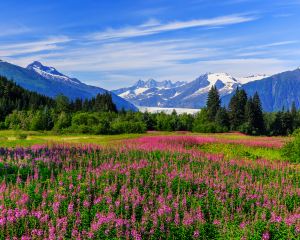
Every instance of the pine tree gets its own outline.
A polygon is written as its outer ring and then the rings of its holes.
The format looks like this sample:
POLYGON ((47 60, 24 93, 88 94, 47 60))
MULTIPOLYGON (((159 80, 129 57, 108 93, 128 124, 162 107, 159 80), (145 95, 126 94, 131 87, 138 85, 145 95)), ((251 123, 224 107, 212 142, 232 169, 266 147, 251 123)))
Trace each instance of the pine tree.
POLYGON ((220 107, 216 115, 215 120, 216 124, 222 127, 227 129, 228 130, 230 126, 229 118, 228 113, 225 107, 220 107))
POLYGON ((243 132, 249 134, 253 134, 255 131, 255 116, 254 105, 252 97, 250 97, 247 101, 245 108, 245 124, 243 126, 243 132))
POLYGON ((217 113, 220 108, 221 103, 219 94, 217 89, 216 86, 212 86, 208 94, 207 103, 206 102, 208 117, 210 121, 215 121, 215 118, 217 113))
POLYGON ((271 129, 270 135, 275 135, 273 136, 282 135, 284 131, 283 129, 282 120, 283 116, 283 112, 280 111, 275 114, 275 118, 271 125, 270 129, 271 129))
POLYGON ((296 105, 294 100, 291 107, 291 114, 293 125, 293 131, 297 128, 298 124, 298 117, 296 105))
POLYGON ((262 107, 260 99, 258 93, 256 92, 253 97, 253 105, 254 111, 253 109, 254 115, 254 124, 253 124, 255 129, 257 130, 257 134, 261 134, 264 133, 265 129, 265 127, 263 115, 262 107))
POLYGON ((238 130, 239 126, 240 126, 244 123, 245 119, 245 106, 247 102, 247 95, 245 91, 243 90, 237 89, 235 93, 231 99, 229 105, 229 114, 231 125, 231 129, 234 130, 238 130))
POLYGON ((69 106, 70 108, 69 104, 70 105, 68 97, 65 96, 61 94, 57 95, 55 99, 56 107, 56 112, 59 113, 64 112, 68 113, 70 109, 69 106))
POLYGON ((293 131, 293 119, 292 115, 290 111, 287 111, 283 113, 282 118, 282 125, 283 133, 282 131, 281 135, 287 135, 292 133, 293 131))

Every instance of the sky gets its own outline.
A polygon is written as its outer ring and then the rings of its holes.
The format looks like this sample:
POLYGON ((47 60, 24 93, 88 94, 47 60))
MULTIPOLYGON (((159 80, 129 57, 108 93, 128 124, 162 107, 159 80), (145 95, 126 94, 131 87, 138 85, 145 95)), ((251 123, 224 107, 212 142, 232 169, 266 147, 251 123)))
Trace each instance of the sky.
POLYGON ((237 77, 247 76, 255 74, 272 74, 300 67, 300 0, 112 0, 10 0, 0 2, 1 15, 0 32, 0 59, 25 67, 35 60, 40 61, 45 65, 54 67, 65 74, 77 78, 83 82, 108 89, 116 89, 134 84, 137 80, 153 78, 157 80, 190 81, 207 72, 225 72, 237 77))

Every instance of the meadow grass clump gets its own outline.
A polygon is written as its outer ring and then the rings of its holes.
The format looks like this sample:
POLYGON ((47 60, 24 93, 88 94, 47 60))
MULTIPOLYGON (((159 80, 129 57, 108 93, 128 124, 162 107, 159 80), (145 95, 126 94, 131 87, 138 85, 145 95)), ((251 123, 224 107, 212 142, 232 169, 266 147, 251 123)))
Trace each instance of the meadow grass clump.
POLYGON ((27 139, 28 135, 24 133, 20 133, 18 134, 14 137, 18 140, 23 140, 27 139))

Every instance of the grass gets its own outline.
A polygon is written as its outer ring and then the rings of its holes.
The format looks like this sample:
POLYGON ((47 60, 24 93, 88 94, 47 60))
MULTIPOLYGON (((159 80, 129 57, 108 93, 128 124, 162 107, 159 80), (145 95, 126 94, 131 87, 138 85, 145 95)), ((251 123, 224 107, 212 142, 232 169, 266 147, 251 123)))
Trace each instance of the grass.
POLYGON ((240 157, 254 160, 257 159, 261 158, 271 160, 286 160, 282 157, 281 150, 281 149, 264 148, 258 147, 250 147, 242 145, 234 144, 213 143, 211 144, 206 144, 199 147, 202 151, 209 153, 222 153, 226 159, 229 159, 240 158, 240 157))
POLYGON ((79 134, 75 134, 59 135, 52 132, 41 132, 23 131, 19 131, 5 130, 0 132, 0 147, 16 147, 23 146, 21 147, 31 146, 37 144, 44 144, 56 142, 57 143, 89 143, 105 145, 126 139, 136 138, 142 135, 140 134, 132 134, 110 135, 95 135, 79 134), (20 137, 25 135, 27 137, 24 139, 19 139, 20 137))

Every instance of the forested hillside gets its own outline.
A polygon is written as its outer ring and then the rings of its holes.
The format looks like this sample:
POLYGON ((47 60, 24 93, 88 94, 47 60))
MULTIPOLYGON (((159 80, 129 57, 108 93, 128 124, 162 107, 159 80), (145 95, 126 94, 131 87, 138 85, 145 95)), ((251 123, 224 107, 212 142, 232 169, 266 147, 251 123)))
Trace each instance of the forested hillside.
POLYGON ((26 90, 15 83, 6 79, 5 77, 0 77, 0 120, 2 120, 10 113, 14 110, 20 111, 23 110, 35 110, 41 108, 47 107, 49 108, 54 107, 55 102, 53 99, 31 91, 26 90))

